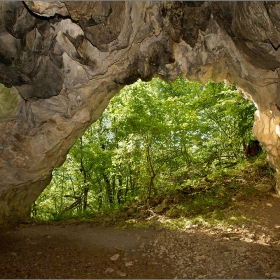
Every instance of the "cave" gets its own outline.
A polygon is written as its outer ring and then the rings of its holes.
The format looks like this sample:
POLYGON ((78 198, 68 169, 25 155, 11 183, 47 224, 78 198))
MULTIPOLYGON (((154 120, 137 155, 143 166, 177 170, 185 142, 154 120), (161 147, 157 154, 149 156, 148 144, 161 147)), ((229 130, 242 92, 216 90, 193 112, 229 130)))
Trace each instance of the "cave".
MULTIPOLYGON (((280 54, 278 50, 280 43, 280 2, 271 2, 118 2, 1 2, 0 33, 0 175, 0 225, 10 224, 22 221, 29 217, 31 205, 50 182, 52 170, 62 165, 71 146, 101 114, 113 96, 126 85, 134 83, 139 78, 146 82, 157 76, 166 81, 173 81, 179 76, 204 83, 209 79, 216 82, 225 81, 238 87, 241 93, 254 102, 257 108, 255 115, 254 134, 266 150, 270 164, 276 171, 276 179, 280 178, 278 171, 280 167, 280 146, 279 142, 280 130, 280 90, 279 84, 280 54)), ((280 190, 277 182, 276 190, 280 190)))

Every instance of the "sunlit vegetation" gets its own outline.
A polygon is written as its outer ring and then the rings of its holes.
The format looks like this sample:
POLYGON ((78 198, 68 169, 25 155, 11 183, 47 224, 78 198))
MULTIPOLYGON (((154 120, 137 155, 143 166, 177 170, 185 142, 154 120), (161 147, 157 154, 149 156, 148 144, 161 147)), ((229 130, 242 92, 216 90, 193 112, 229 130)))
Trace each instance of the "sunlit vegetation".
POLYGON ((247 143, 254 138, 252 134, 253 118, 255 108, 252 102, 245 99, 239 94, 234 86, 210 81, 204 85, 179 78, 174 82, 169 84, 157 78, 147 83, 140 81, 124 88, 111 102, 97 122, 93 124, 71 149, 63 166, 54 170, 52 182, 41 195, 33 206, 32 215, 39 219, 56 220, 77 217, 91 218, 97 215, 113 215, 131 211, 138 212, 142 209, 149 209, 153 211, 164 212, 167 217, 175 218, 189 216, 193 213, 204 214, 211 212, 212 218, 218 217, 219 211, 228 205, 244 188, 244 182, 238 177, 251 163, 245 158, 244 151, 247 143), (165 209, 155 209, 161 207, 165 209))

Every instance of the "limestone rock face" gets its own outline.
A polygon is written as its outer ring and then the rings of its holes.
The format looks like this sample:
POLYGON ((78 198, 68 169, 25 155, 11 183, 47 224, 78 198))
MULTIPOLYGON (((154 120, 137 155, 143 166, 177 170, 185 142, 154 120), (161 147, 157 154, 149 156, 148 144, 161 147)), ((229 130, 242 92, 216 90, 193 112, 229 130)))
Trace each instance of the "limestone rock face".
POLYGON ((50 181, 53 168, 60 166, 64 161, 68 151, 75 141, 100 115, 110 100, 123 86, 133 83, 139 78, 145 81, 157 76, 170 82, 180 75, 191 80, 198 80, 204 83, 210 78, 217 82, 225 80, 238 86, 242 94, 255 102, 257 109, 254 133, 268 151, 271 164, 278 170, 280 169, 280 91, 279 83, 280 55, 280 2, 101 2, 35 2, 0 2, 0 195, 0 223, 12 223, 29 216, 30 206, 50 181))

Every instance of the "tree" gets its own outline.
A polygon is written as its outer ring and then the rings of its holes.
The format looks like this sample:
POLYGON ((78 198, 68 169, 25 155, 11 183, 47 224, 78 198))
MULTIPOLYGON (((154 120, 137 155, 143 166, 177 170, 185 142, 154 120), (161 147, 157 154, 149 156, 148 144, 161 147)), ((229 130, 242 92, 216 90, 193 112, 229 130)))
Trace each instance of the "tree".
POLYGON ((159 79, 154 79, 148 83, 138 81, 132 85, 124 88, 112 101, 102 115, 73 146, 62 169, 55 171, 51 189, 56 185, 58 198, 56 200, 55 213, 60 214, 62 209, 73 211, 74 205, 78 211, 86 212, 90 206, 90 211, 102 211, 117 209, 121 205, 134 199, 144 199, 148 201, 152 196, 169 188, 179 186, 188 179, 204 176, 216 169, 235 163, 244 156, 244 146, 252 137, 252 132, 254 105, 239 94, 234 86, 210 81, 204 85, 197 82, 191 82, 179 77, 174 83, 167 83, 159 79), (71 198, 77 201, 69 203, 71 198))

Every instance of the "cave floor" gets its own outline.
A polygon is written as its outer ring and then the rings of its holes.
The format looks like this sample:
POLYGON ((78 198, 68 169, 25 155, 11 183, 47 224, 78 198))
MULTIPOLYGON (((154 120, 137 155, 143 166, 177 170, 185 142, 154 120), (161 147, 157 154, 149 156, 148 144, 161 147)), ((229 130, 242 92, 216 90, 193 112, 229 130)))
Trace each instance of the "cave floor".
POLYGON ((224 278, 260 279, 267 278, 280 278, 280 198, 274 194, 270 193, 262 195, 259 200, 239 202, 237 209, 245 216, 254 218, 227 228, 192 226, 183 230, 171 230, 151 228, 137 228, 129 229, 115 228, 111 226, 102 226, 91 223, 64 223, 56 224, 46 223, 40 224, 34 223, 21 225, 13 230, 4 230, 0 231, 1 244, 0 249, 0 278, 127 278, 224 278))

